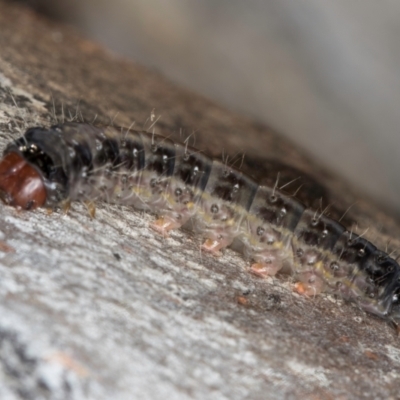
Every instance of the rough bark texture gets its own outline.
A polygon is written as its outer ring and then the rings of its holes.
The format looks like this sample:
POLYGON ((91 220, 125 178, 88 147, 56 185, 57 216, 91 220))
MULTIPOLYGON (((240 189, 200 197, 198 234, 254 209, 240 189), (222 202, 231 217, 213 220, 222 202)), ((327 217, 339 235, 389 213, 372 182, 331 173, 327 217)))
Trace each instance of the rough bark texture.
MULTIPOLYGON (((400 383, 400 340, 389 325, 360 311, 354 306, 325 295, 309 301, 292 292, 290 278, 262 280, 246 272, 246 261, 230 249, 219 259, 199 253, 199 239, 186 232, 176 232, 165 240, 147 228, 152 217, 126 208, 99 204, 95 220, 91 220, 84 205, 76 203, 68 214, 46 211, 22 212, 0 204, 0 398, 54 399, 211 398, 219 399, 266 398, 308 399, 398 398, 400 383)), ((361 232, 368 226, 367 236, 382 247, 390 240, 393 248, 399 247, 400 226, 376 207, 358 197, 339 179, 329 176, 289 143, 266 128, 226 111, 209 101, 176 87, 153 72, 121 60, 65 28, 47 22, 26 10, 0 2, 0 109, 1 149, 26 126, 53 123, 53 99, 57 115, 79 112, 85 119, 129 125, 134 121, 141 129, 153 110, 162 117, 155 126, 158 132, 178 138, 181 128, 187 135, 196 130, 196 146, 212 153, 244 151, 248 159, 268 157, 290 163, 327 185, 332 200, 345 207, 356 202, 349 214, 361 232)))

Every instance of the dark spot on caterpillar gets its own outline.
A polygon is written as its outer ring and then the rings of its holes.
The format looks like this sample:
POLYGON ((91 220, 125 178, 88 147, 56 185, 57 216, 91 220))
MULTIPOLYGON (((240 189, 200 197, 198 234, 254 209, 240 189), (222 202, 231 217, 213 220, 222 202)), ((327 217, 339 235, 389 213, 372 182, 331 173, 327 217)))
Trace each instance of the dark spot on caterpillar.
POLYGON ((119 153, 119 147, 117 141, 114 139, 104 139, 101 144, 96 155, 96 162, 102 164, 110 163, 110 165, 115 166, 119 165, 121 161, 119 153))
POLYGON ((339 266, 336 262, 332 262, 330 265, 330 269, 333 271, 335 271, 335 272, 339 270, 339 266))
POLYGON ((303 249, 299 248, 296 250, 296 255, 299 257, 303 256, 304 252, 303 249))
POLYGON ((215 204, 214 203, 211 207, 211 212, 214 214, 218 213, 219 209, 219 207, 215 204))

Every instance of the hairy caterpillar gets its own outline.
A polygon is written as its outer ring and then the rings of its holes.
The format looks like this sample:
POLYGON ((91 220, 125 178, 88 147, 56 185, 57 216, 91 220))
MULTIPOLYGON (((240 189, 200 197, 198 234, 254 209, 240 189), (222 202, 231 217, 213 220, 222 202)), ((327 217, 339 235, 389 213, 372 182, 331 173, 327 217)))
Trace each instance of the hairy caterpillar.
POLYGON ((339 222, 309 208, 274 185, 262 184, 241 171, 209 157, 189 146, 155 134, 130 130, 121 130, 114 127, 97 127, 83 123, 70 122, 53 126, 48 129, 39 127, 28 129, 24 136, 8 146, 0 163, 0 195, 5 203, 28 210, 43 206, 67 206, 70 201, 79 200, 92 201, 103 200, 153 212, 160 217, 151 226, 165 236, 170 230, 179 228, 191 220, 195 230, 205 238, 202 249, 215 254, 235 241, 240 243, 244 255, 253 261, 250 270, 261 276, 274 275, 282 269, 293 273, 297 281, 296 287, 299 292, 309 296, 325 292, 335 293, 347 300, 353 301, 368 312, 396 323, 400 322, 400 267, 395 260, 365 239, 347 230, 339 222))

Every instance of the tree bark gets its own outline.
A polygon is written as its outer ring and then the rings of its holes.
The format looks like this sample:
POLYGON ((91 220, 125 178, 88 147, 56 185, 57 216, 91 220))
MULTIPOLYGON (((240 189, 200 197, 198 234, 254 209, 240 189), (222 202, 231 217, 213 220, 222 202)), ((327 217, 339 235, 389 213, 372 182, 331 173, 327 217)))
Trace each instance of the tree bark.
MULTIPOLYGON (((326 295, 307 300, 293 292, 290 278, 259 279, 246 271, 247 261, 229 249, 218 259, 201 253, 199 238, 185 231, 174 232, 169 239, 163 239, 147 227, 153 216, 109 204, 97 204, 96 219, 91 219, 84 204, 73 204, 70 213, 39 211, 23 212, 0 204, 0 399, 52 399, 213 398, 218 399, 267 398, 308 399, 397 398, 400 379, 400 340, 388 324, 363 312, 353 305, 326 295)), ((329 198, 341 211, 352 205, 348 213, 349 222, 358 233, 368 228, 366 236, 383 249, 389 241, 392 248, 399 248, 400 224, 347 186, 344 180, 330 175, 293 145, 270 129, 226 110, 208 100, 173 85, 155 72, 123 60, 81 37, 69 28, 46 21, 24 8, 0 1, 0 110, 1 148, 31 125, 47 125, 76 116, 85 120, 129 126, 135 121, 135 128, 153 129, 150 115, 161 116, 154 126, 156 132, 178 139, 195 132, 196 147, 214 155, 244 153, 247 160, 271 160, 292 165, 324 185, 329 198)))

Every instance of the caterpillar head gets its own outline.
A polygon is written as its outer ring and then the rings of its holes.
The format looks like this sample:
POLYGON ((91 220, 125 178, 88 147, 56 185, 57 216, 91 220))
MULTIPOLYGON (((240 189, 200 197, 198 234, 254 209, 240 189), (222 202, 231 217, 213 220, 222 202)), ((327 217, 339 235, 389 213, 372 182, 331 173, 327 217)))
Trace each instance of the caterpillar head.
POLYGON ((0 198, 7 204, 27 210, 32 210, 45 204, 47 195, 45 186, 42 178, 39 172, 19 154, 15 152, 9 152, 0 162, 0 198))

